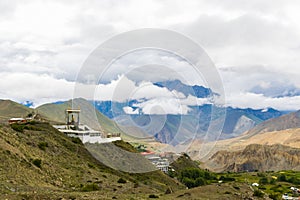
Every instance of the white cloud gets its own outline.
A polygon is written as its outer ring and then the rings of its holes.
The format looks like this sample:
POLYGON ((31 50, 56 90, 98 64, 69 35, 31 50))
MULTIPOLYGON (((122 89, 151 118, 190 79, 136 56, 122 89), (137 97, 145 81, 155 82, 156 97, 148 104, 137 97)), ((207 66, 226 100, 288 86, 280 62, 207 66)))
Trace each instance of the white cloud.
MULTIPOLYGON (((21 102, 25 100, 34 100, 36 105, 58 99, 67 99, 72 97, 72 88, 78 71, 91 51, 104 41, 116 34, 134 29, 149 27, 171 29, 187 35, 204 47, 209 55, 219 68, 224 84, 228 103, 234 106, 251 107, 260 106, 284 109, 298 109, 298 97, 269 98, 259 94, 250 93, 257 86, 268 89, 270 84, 281 83, 300 88, 300 75, 299 64, 300 42, 299 1, 286 1, 282 0, 270 1, 256 0, 252 1, 216 0, 207 1, 201 0, 193 0, 184 2, 177 0, 167 0, 162 2, 158 0, 147 0, 142 2, 137 0, 112 1, 108 0, 96 1, 57 1, 47 0, 42 2, 34 0, 24 1, 12 1, 0 1, 0 92, 1 98, 10 98, 21 102), (9 83, 19 87, 9 88, 9 83)), ((95 86, 91 85, 81 85, 85 90, 83 96, 99 99, 108 99, 112 97, 120 102, 129 97, 146 98, 152 99, 155 97, 164 98, 163 103, 174 104, 175 108, 179 108, 175 101, 167 100, 175 97, 181 101, 179 105, 189 105, 190 101, 195 102, 194 97, 184 97, 175 91, 169 92, 151 85, 150 81, 164 80, 170 77, 179 78, 187 84, 205 84, 205 77, 201 78, 193 72, 188 64, 177 57, 165 54, 149 52, 145 54, 134 53, 119 60, 107 73, 106 85, 99 85, 94 92, 95 86), (117 79, 117 75, 123 75, 131 80, 123 79, 123 84, 111 80, 117 79), (141 81, 137 84, 133 81, 141 81)), ((154 101, 146 107, 148 113, 154 105, 154 101)))
POLYGON ((299 104, 300 106, 300 96, 288 97, 282 97, 278 98, 266 97, 265 96, 261 94, 257 94, 246 92, 247 93, 242 92, 241 93, 235 94, 227 95, 226 100, 226 105, 229 106, 243 108, 247 108, 262 109, 270 107, 280 110, 296 110, 300 109, 299 104))
POLYGON ((139 110, 137 109, 134 110, 134 109, 128 106, 124 107, 123 106, 123 111, 127 114, 139 114, 139 110))
POLYGON ((0 73, 0 99, 6 99, 7 97, 18 102, 33 101, 35 106, 40 105, 44 103, 53 102, 60 100, 67 100, 71 98, 73 93, 74 83, 61 79, 56 79, 46 74, 42 74, 36 75, 38 74, 22 73, 0 73))
POLYGON ((180 103, 180 100, 173 98, 156 98, 134 105, 142 108, 142 112, 145 114, 157 114, 161 115, 170 114, 179 114, 183 115, 187 114, 190 109, 187 105, 184 105, 180 103))

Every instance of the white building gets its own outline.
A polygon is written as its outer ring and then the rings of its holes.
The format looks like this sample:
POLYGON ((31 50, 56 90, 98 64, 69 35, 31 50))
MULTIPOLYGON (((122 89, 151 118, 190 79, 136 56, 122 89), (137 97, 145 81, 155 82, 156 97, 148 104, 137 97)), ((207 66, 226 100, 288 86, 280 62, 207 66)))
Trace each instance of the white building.
POLYGON ((79 109, 73 110, 75 109, 67 109, 65 113, 66 113, 66 124, 64 125, 53 125, 53 127, 57 129, 61 132, 64 133, 70 137, 80 138, 83 143, 107 143, 119 140, 121 140, 121 137, 110 137, 104 137, 102 133, 100 131, 96 131, 86 125, 81 125, 79 122, 79 115, 80 111, 79 109))
POLYGON ((168 159, 164 159, 159 156, 154 155, 150 155, 145 157, 147 158, 147 159, 153 163, 151 164, 154 164, 157 168, 166 173, 168 172, 169 168, 169 163, 168 159))

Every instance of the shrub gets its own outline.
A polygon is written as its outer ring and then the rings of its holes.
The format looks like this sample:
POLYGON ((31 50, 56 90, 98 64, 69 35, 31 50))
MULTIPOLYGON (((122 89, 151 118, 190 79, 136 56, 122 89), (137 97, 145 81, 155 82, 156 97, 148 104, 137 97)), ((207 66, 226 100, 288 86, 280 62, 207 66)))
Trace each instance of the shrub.
POLYGON ((240 187, 236 186, 233 186, 234 189, 239 190, 240 190, 240 187))
POLYGON ((25 131, 24 130, 24 125, 15 123, 13 124, 11 124, 11 128, 16 131, 21 132, 25 131))
POLYGON ((259 181, 260 184, 268 184, 269 182, 268 178, 266 177, 262 177, 259 181))
POLYGON ((259 190, 255 190, 253 196, 260 197, 264 197, 264 193, 263 192, 259 190))
POLYGON ((91 184, 86 184, 82 189, 83 192, 87 192, 99 190, 99 186, 98 185, 94 183, 89 183, 91 184))
POLYGON ((116 182, 121 183, 123 184, 127 182, 125 179, 121 178, 120 177, 118 181, 116 182))
POLYGON ((34 159, 32 162, 36 167, 41 168, 41 163, 42 163, 41 159, 34 159))
POLYGON ((71 139, 73 143, 77 144, 81 144, 82 142, 80 138, 78 138, 72 137, 71 139))
POLYGON ((158 198, 160 197, 154 194, 150 194, 149 197, 150 198, 158 198))
POLYGON ((197 187, 198 186, 202 186, 206 184, 206 182, 204 178, 200 177, 198 177, 195 182, 195 186, 197 187))
POLYGON ((287 180, 286 176, 283 174, 281 174, 278 178, 279 182, 280 181, 286 182, 287 180))
POLYGON ((293 176, 294 177, 292 177, 287 180, 288 182, 296 185, 300 184, 300 180, 293 176))
POLYGON ((278 200, 282 199, 282 197, 280 193, 273 193, 269 195, 269 199, 270 198, 274 200, 278 200))
POLYGON ((197 168, 188 168, 181 171, 179 176, 179 180, 189 188, 205 185, 210 182, 208 181, 210 180, 215 180, 217 179, 215 174, 206 170, 204 170, 197 168))
POLYGON ((46 147, 48 147, 48 143, 46 142, 40 142, 38 145, 39 148, 44 151, 46 150, 46 147))
POLYGON ((270 190, 271 190, 277 193, 283 193, 283 187, 282 189, 281 185, 277 185, 275 186, 270 188, 270 190))
POLYGON ((273 178, 272 177, 269 183, 273 185, 277 183, 276 182, 277 180, 273 178))
POLYGON ((223 174, 219 179, 219 180, 226 181, 235 181, 235 178, 227 176, 223 176, 223 174))
POLYGON ((260 172, 256 174, 258 175, 256 176, 261 177, 265 177, 265 174, 261 172, 260 172))
POLYGON ((92 164, 90 163, 86 164, 89 166, 87 167, 94 169, 96 167, 92 164))
POLYGON ((189 178, 185 177, 182 179, 182 183, 185 185, 189 188, 197 187, 195 185, 195 181, 189 178))

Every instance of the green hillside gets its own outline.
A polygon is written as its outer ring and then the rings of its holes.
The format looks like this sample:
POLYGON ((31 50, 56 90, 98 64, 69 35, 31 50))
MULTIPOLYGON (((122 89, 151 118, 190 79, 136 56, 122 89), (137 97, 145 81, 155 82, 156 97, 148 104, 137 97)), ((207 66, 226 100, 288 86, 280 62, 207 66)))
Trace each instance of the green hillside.
POLYGON ((33 109, 27 107, 23 105, 17 103, 10 100, 0 100, 0 123, 2 120, 2 122, 6 121, 10 118, 15 117, 26 117, 28 114, 33 112, 33 109))
MULTIPOLYGON (((69 198, 73 197, 77 199, 110 199, 114 196, 122 199, 126 199, 132 196, 142 197, 146 197, 150 194, 164 193, 169 186, 175 191, 184 187, 160 171, 155 171, 144 174, 129 174, 111 169, 102 164, 89 153, 80 140, 68 137, 55 129, 47 123, 36 122, 32 122, 24 125, 15 125, 11 127, 7 125, 1 125, 0 130, 0 192, 3 196, 0 195, 0 199, 50 199, 69 198)), ((129 144, 121 141, 118 145, 122 147, 132 148, 129 144)), ((140 164, 133 161, 132 164, 140 164)))
POLYGON ((80 122, 89 126, 94 129, 98 130, 102 130, 107 133, 118 133, 122 132, 119 128, 116 123, 111 120, 95 109, 93 105, 85 99, 80 98, 78 99, 74 99, 73 101, 71 100, 61 104, 52 104, 54 103, 45 104, 36 108, 37 112, 43 116, 50 121, 58 122, 61 123, 65 123, 65 110, 69 108, 78 109, 82 110, 81 111, 80 116, 80 122))

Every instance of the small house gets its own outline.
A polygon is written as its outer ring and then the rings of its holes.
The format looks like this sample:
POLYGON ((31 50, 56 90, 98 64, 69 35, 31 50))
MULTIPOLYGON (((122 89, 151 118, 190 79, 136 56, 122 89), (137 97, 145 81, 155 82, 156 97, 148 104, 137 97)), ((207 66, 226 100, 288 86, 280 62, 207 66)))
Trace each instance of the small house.
POLYGON ((9 125, 10 124, 19 123, 25 123, 28 121, 26 119, 22 118, 12 118, 8 120, 9 125))

